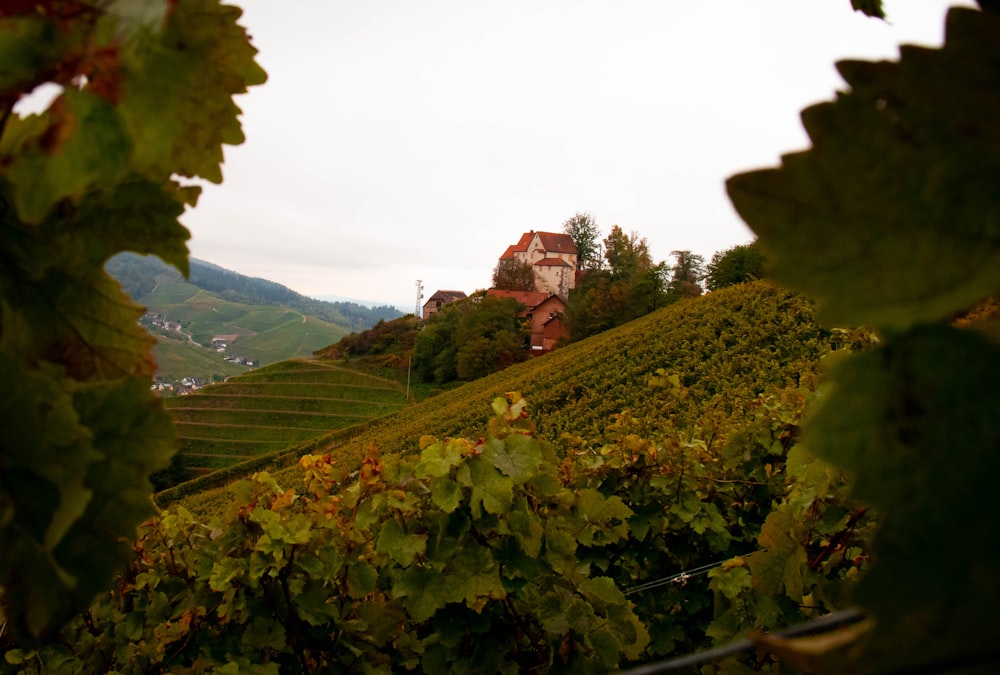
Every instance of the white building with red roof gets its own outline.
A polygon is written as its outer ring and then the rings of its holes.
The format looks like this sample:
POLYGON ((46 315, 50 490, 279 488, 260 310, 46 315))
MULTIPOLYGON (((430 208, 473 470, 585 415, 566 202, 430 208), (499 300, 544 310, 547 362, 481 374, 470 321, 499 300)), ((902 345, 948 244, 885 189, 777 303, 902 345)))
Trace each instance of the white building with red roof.
POLYGON ((509 246, 499 260, 514 260, 532 265, 534 271, 535 291, 567 297, 569 291, 575 287, 577 263, 577 248, 569 234, 530 231, 523 234, 517 244, 509 246))

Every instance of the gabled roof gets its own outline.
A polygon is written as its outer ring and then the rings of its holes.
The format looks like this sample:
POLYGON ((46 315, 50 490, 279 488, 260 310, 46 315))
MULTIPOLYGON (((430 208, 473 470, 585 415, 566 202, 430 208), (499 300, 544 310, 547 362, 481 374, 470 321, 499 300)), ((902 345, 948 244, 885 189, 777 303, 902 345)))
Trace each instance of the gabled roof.
POLYGON ((439 300, 444 303, 448 303, 467 298, 467 296, 465 292, 458 290, 438 290, 423 304, 426 305, 434 301, 439 300))
POLYGON ((571 267, 571 264, 560 258, 554 258, 548 257, 535 262, 534 265, 539 266, 554 266, 571 267))
POLYGON ((562 312, 566 306, 566 302, 558 295, 552 294, 544 301, 535 306, 536 311, 544 305, 553 305, 553 306, 557 312, 562 312))
POLYGON ((518 250, 516 245, 510 245, 506 250, 500 258, 500 260, 506 260, 514 258, 514 254, 517 252, 524 252, 518 250))
POLYGON ((504 298, 511 298, 524 305, 528 311, 532 310, 539 305, 546 301, 550 297, 549 293, 493 289, 487 289, 487 295, 504 298))
POLYGON ((500 259, 507 259, 513 257, 515 253, 526 253, 533 238, 537 235, 542 246, 547 253, 558 254, 569 254, 576 255, 578 252, 571 236, 564 233, 536 232, 532 230, 523 234, 517 243, 508 247, 500 259))
POLYGON ((546 252, 551 253, 559 253, 576 255, 578 252, 572 237, 564 233, 536 232, 546 252))

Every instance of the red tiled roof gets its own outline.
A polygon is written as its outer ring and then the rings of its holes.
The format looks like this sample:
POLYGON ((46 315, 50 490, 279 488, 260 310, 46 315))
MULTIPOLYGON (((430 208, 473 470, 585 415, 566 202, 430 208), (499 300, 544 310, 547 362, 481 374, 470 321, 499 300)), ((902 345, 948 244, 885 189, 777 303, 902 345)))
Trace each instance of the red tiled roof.
POLYGON ((551 253, 577 254, 578 252, 571 236, 564 233, 536 232, 546 252, 551 253))
POLYGON ((539 266, 555 266, 572 267, 569 263, 560 258, 545 258, 534 263, 534 265, 539 266))
POLYGON ((517 244, 513 246, 513 250, 521 252, 527 251, 528 246, 534 235, 534 231, 529 231, 531 232, 524 233, 517 244))
POLYGON ((549 293, 492 289, 488 289, 487 294, 492 296, 504 298, 511 298, 526 306, 528 310, 535 308, 550 297, 549 293))

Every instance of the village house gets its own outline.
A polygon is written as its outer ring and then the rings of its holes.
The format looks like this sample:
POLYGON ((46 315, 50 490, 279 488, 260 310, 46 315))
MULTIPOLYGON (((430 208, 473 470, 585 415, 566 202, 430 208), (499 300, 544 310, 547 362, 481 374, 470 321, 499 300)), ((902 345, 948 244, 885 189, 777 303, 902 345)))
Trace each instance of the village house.
POLYGON ((422 307, 422 319, 427 320, 432 315, 436 313, 445 305, 459 300, 466 299, 467 295, 463 291, 451 290, 438 290, 426 301, 422 307))
POLYGON ((517 244, 509 246, 500 258, 500 261, 511 260, 532 265, 534 273, 535 291, 551 295, 557 295, 565 299, 571 289, 575 287, 577 267, 577 249, 571 236, 563 233, 539 232, 532 231, 523 234, 517 244))
POLYGON ((561 338, 568 337, 562 318, 565 307, 565 301, 557 295, 543 292, 534 292, 488 289, 487 295, 502 298, 511 298, 525 306, 521 316, 529 320, 531 324, 530 348, 533 354, 545 353, 554 349, 561 338))

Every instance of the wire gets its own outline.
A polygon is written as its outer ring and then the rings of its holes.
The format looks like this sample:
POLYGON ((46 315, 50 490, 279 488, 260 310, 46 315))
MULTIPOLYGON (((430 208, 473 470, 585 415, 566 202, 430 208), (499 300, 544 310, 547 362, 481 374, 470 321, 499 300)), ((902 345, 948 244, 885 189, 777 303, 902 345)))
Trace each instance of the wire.
MULTIPOLYGON (((720 660, 753 650, 755 646, 750 640, 745 638, 724 646, 642 666, 625 671, 621 671, 620 675, 652 675, 662 673, 674 672, 720 660)), ((773 634, 779 637, 788 638, 809 634, 826 632, 839 626, 855 623, 863 619, 865 615, 862 610, 854 608, 827 614, 817 619, 797 624, 773 634)))
MULTIPOLYGON (((673 583, 684 585, 690 578, 704 574, 734 558, 730 557, 725 559, 710 563, 666 577, 658 579, 635 586, 624 591, 623 594, 627 596, 633 593, 649 590, 665 585, 673 583)), ((742 555, 747 556, 754 553, 766 551, 767 550, 762 548, 742 555)))

